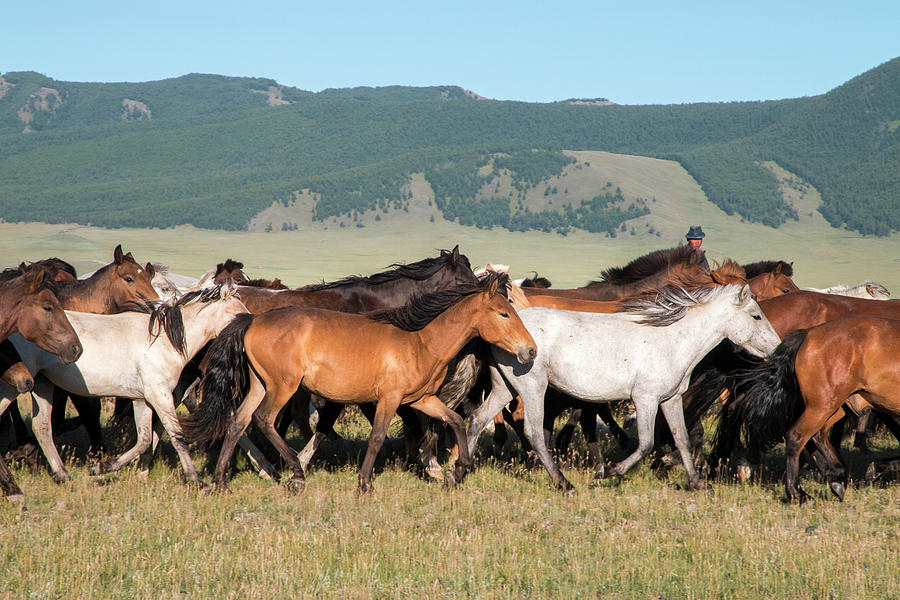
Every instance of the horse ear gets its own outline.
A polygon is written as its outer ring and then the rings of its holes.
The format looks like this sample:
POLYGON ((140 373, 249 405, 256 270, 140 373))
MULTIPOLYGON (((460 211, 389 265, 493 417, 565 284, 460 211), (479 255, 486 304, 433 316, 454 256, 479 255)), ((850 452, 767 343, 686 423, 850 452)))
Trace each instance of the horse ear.
POLYGON ((724 281, 722 275, 716 270, 711 270, 710 275, 713 282, 719 285, 724 285, 724 281))
POLYGON ((499 278, 494 278, 489 287, 489 298, 493 298, 496 293, 497 293, 498 288, 499 278))
POLYGON ((782 272, 783 262, 779 261, 776 266, 776 267, 773 272, 773 275, 777 276, 781 274, 782 272))
POLYGON ((147 271, 151 278, 155 275, 155 268, 152 263, 148 262, 145 267, 146 272, 147 271))
POLYGON ((459 244, 455 245, 451 253, 451 257, 450 260, 453 265, 456 265, 459 259, 459 254, 460 256, 459 249, 458 245, 459 244))
POLYGON ((121 244, 118 244, 114 250, 114 262, 118 265, 122 264, 124 257, 121 244))
POLYGON ((124 256, 124 260, 135 262, 132 254, 130 251, 124 256))
POLYGON ((32 274, 32 278, 29 284, 29 291, 33 293, 37 292, 42 286, 47 272, 40 268, 36 268, 32 274))
POLYGON ((18 269, 22 272, 26 272, 28 267, 27 266, 25 262, 23 261, 18 265, 18 269))
POLYGON ((738 298, 738 304, 742 304, 747 303, 748 299, 752 297, 752 292, 750 288, 749 284, 744 284, 741 289, 738 298))

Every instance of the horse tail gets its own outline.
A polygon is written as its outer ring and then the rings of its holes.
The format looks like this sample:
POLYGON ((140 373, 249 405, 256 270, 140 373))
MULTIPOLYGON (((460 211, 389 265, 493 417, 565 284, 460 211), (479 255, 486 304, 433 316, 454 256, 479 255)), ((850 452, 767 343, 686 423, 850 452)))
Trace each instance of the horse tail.
POLYGON ((207 367, 202 383, 202 400, 196 409, 187 417, 180 420, 185 440, 189 442, 216 440, 224 436, 231 416, 248 393, 249 387, 249 367, 244 346, 244 338, 255 316, 250 313, 241 313, 236 316, 221 332, 211 344, 207 353, 207 367))
POLYGON ((804 404, 796 376, 795 361, 800 348, 806 339, 808 330, 796 330, 787 335, 771 356, 758 366, 743 372, 736 387, 736 394, 743 394, 740 411, 743 415, 749 441, 762 447, 780 440, 792 424, 797 420, 804 410, 804 404))

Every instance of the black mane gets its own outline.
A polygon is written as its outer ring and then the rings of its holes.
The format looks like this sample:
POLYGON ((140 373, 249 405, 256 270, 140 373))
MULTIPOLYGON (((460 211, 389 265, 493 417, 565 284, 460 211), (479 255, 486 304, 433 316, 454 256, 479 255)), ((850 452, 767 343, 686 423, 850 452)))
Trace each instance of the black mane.
MULTIPOLYGON (((360 276, 349 276, 333 282, 309 285, 301 288, 305 291, 318 291, 356 284, 373 285, 378 285, 402 279, 424 280, 429 278, 453 261, 452 252, 442 249, 438 257, 428 258, 409 264, 396 263, 391 265, 389 270, 366 277, 360 276)), ((457 259, 467 268, 471 269, 469 261, 465 255, 459 254, 457 259)))
POLYGON ((687 262, 695 251, 691 246, 684 245, 668 249, 662 249, 651 252, 635 259, 623 267, 614 267, 607 269, 601 273, 601 282, 616 285, 624 285, 636 282, 651 276, 672 265, 687 262))
POLYGON ((476 283, 458 285, 453 288, 423 295, 415 296, 404 306, 397 308, 373 312, 366 314, 370 319, 381 322, 388 323, 407 331, 417 331, 422 329, 446 310, 464 298, 473 294, 487 291, 493 282, 497 281, 497 291, 507 297, 508 274, 502 273, 491 273, 476 283))
POLYGON ((148 330, 155 341, 164 330, 171 345, 184 357, 186 350, 186 344, 183 318, 181 308, 188 304, 197 302, 204 303, 216 301, 221 298, 222 283, 217 285, 186 293, 171 304, 147 300, 129 303, 126 308, 126 312, 137 312, 150 315, 148 330))
POLYGON ((781 265, 781 272, 788 277, 793 277, 794 274, 792 264, 784 261, 776 260, 768 260, 766 261, 760 261, 744 265, 741 265, 744 269, 746 273, 746 278, 750 279, 761 274, 774 272, 778 265, 781 265))

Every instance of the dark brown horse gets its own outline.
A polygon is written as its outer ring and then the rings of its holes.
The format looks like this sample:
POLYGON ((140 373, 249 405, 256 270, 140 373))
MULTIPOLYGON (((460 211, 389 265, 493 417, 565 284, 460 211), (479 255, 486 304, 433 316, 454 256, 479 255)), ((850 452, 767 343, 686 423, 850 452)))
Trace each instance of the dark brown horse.
MULTIPOLYGON (((0 340, 4 340, 12 334, 17 333, 34 343, 42 349, 59 356, 62 362, 68 364, 78 359, 82 352, 82 347, 57 298, 49 286, 46 271, 37 267, 26 267, 20 276, 10 279, 0 285, 0 340)), ((21 491, 13 480, 4 460, 0 456, 0 485, 7 496, 20 497, 21 491)), ((0 406, 0 414, 8 408, 10 401, 1 401, 0 406)))
POLYGON ((297 307, 284 308, 259 315, 238 316, 211 346, 201 406, 182 423, 189 440, 225 437, 214 480, 220 488, 226 487, 226 469, 237 440, 252 418, 291 466, 296 490, 305 486, 305 476, 295 453, 276 432, 272 423, 299 385, 335 402, 347 404, 376 403, 375 422, 359 478, 359 492, 371 491, 374 462, 384 440, 388 424, 399 406, 405 404, 451 425, 461 449, 454 480, 461 481, 470 466, 463 421, 436 396, 450 362, 475 335, 510 352, 524 364, 537 356, 534 342, 503 293, 505 276, 489 276, 482 282, 460 286, 416 298, 402 308, 365 315, 357 315, 297 307), (249 377, 249 392, 236 385, 236 378, 249 377))
MULTIPOLYGON (((859 394, 873 407, 889 414, 900 415, 900 364, 896 359, 900 350, 900 320, 848 314, 809 329, 797 330, 788 335, 771 357, 748 373, 742 402, 749 436, 759 444, 779 439, 783 436, 786 442, 785 490, 788 502, 798 499, 802 505, 809 497, 799 485, 799 455, 811 438, 819 433, 853 395, 859 394)), ((824 435, 817 443, 831 466, 825 473, 834 492, 841 498, 846 480, 846 472, 835 450, 824 435)))
POLYGON ((560 289, 522 288, 527 297, 543 295, 590 300, 617 300, 630 297, 669 285, 679 286, 688 289, 695 289, 703 284, 698 282, 709 278, 709 269, 705 267, 706 262, 703 250, 695 250, 686 245, 674 248, 654 251, 635 260, 624 267, 608 269, 602 273, 602 279, 574 289, 560 289))

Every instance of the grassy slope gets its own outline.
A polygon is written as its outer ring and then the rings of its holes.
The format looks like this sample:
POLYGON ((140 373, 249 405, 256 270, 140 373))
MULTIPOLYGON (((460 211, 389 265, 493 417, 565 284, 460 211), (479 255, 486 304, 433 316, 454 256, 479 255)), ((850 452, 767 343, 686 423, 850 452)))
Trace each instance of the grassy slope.
POLYGON ((81 271, 96 264, 90 260, 111 260, 113 246, 121 241, 139 260, 166 262, 177 272, 197 276, 227 257, 240 258, 254 277, 280 277, 291 285, 338 278, 350 273, 374 273, 395 262, 407 262, 435 254, 435 248, 449 248, 458 243, 474 264, 497 262, 511 264, 514 277, 535 269, 550 278, 559 287, 578 285, 597 276, 605 267, 622 264, 646 251, 678 244, 689 224, 701 224, 708 235, 704 244, 713 260, 730 257, 742 262, 769 259, 794 260, 798 285, 820 286, 874 279, 895 290, 900 290, 895 258, 900 255, 900 234, 878 239, 832 228, 814 211, 818 201, 812 192, 799 199, 793 191, 785 195, 796 204, 801 219, 776 229, 741 222, 739 217, 729 216, 708 201, 691 177, 676 163, 636 156, 616 155, 603 152, 571 152, 581 161, 591 162, 591 167, 571 172, 557 185, 569 188, 570 195, 590 197, 608 181, 622 188, 626 198, 657 198, 648 204, 653 214, 635 221, 636 236, 621 234, 615 239, 578 232, 565 237, 537 232, 514 233, 503 230, 489 231, 455 225, 437 218, 434 224, 426 221, 428 186, 416 179, 412 190, 417 199, 409 216, 402 212, 378 222, 367 216, 365 228, 302 228, 294 232, 222 232, 183 227, 165 230, 106 230, 88 227, 32 224, 0 224, 0 255, 4 264, 55 255, 74 261, 81 271), (648 235, 645 221, 661 232, 661 236, 648 235))

